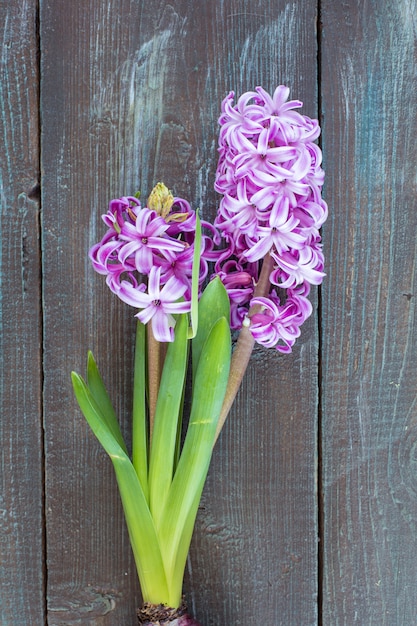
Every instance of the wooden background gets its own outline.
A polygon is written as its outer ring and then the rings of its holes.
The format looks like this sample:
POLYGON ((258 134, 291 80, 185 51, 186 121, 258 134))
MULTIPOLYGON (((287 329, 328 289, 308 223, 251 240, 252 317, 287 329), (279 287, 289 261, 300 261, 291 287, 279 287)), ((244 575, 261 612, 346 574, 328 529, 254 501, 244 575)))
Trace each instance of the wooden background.
POLYGON ((110 463, 76 408, 70 385, 70 369, 83 371, 87 347, 94 351, 114 398, 126 434, 129 428, 132 351, 135 324, 131 310, 113 297, 87 260, 87 249, 104 233, 100 218, 111 198, 141 189, 145 195, 160 178, 212 218, 218 199, 213 190, 220 102, 227 92, 288 84, 292 97, 304 100, 304 113, 321 119, 329 219, 322 231, 328 274, 320 291, 313 292, 315 311, 290 357, 257 348, 243 387, 216 449, 197 524, 184 587, 190 607, 203 626, 354 626, 412 626, 417 624, 417 335, 416 323, 417 197, 416 1, 412 0, 170 0, 0 0, 1 59, 0 110, 1 273, 0 328, 1 364, 0 622, 2 626, 133 626, 140 594, 110 463))

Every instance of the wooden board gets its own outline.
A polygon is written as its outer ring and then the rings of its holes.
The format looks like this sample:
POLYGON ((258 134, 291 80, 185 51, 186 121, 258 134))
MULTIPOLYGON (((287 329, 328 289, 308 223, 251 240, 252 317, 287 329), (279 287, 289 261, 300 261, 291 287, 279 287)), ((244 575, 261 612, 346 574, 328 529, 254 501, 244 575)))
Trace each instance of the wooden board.
POLYGON ((41 401, 41 314, 39 227, 39 163, 38 52, 36 2, 29 1, 20 6, 12 2, 0 3, 1 62, 0 67, 0 361, 0 486, 0 621, 3 626, 22 624, 42 624, 44 619, 43 484, 41 401))
MULTIPOLYGON (((317 115, 317 79, 316 2, 290 3, 283 1, 121 2, 45 0, 41 3, 43 222, 44 267, 46 495, 48 558, 48 624, 135 624, 134 608, 139 601, 138 587, 110 464, 85 425, 72 397, 69 379, 70 369, 83 370, 87 347, 95 352, 120 414, 124 430, 128 432, 134 323, 132 312, 114 298, 91 269, 86 251, 104 232, 100 219, 110 198, 141 189, 144 194, 161 178, 179 195, 184 195, 208 217, 213 216, 217 200, 213 190, 217 153, 217 122, 221 100, 231 88, 238 93, 261 84, 270 91, 281 82, 289 84, 293 96, 304 100, 306 114, 317 115)), ((205 626, 249 623, 314 625, 317 620, 317 532, 316 477, 318 339, 316 318, 311 319, 291 357, 257 350, 246 383, 217 449, 201 508, 184 590, 194 613, 205 626)))
POLYGON ((332 211, 324 232, 329 275, 323 287, 323 375, 322 474, 323 510, 323 625, 407 625, 416 623, 417 609, 416 582, 417 479, 416 464, 417 410, 416 249, 417 218, 416 203, 416 169, 417 153, 413 130, 416 117, 416 33, 415 2, 402 1, 338 3, 325 0, 321 3, 323 143, 327 170, 326 196, 332 211))

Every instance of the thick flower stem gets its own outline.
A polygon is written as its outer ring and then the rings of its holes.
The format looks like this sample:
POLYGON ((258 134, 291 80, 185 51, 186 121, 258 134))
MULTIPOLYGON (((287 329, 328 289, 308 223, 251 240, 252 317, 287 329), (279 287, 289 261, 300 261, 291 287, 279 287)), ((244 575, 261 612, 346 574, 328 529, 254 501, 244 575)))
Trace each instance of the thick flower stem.
POLYGON ((227 390, 218 423, 216 433, 216 441, 218 437, 227 417, 241 384, 242 380, 247 368, 255 342, 252 335, 247 327, 242 327, 232 358, 227 390))
POLYGON ((155 412, 162 372, 166 351, 166 344, 160 342, 156 340, 152 331, 152 325, 147 325, 147 354, 148 362, 147 366, 148 372, 148 390, 149 396, 148 400, 149 406, 149 439, 151 442, 152 436, 155 412))
MULTIPOLYGON (((236 347, 233 353, 227 389, 216 432, 216 442, 239 389, 249 362, 255 342, 248 326, 244 325, 240 331, 236 347)), ((254 291, 254 297, 263 297, 268 295, 270 287, 270 274, 273 269, 274 261, 269 252, 264 258, 260 275, 254 291)), ((254 306, 249 310, 248 319, 258 310, 258 306, 254 306)))

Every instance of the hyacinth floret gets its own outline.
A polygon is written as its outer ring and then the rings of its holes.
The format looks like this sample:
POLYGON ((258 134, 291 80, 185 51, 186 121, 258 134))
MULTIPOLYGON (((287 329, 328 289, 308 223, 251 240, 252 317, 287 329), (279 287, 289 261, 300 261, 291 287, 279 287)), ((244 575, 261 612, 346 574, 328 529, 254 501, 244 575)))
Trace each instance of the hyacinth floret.
POLYGON ((310 286, 321 284, 324 262, 321 246, 320 229, 327 216, 327 206, 320 195, 325 176, 321 166, 321 150, 314 142, 320 135, 318 120, 313 120, 297 111, 303 104, 298 100, 288 101, 289 89, 279 85, 272 96, 261 87, 242 95, 234 106, 234 93, 230 92, 223 102, 220 119, 219 154, 215 188, 222 196, 214 224, 221 233, 225 248, 216 261, 216 271, 229 293, 232 309, 232 326, 236 328, 243 324, 249 328, 255 340, 266 347, 275 347, 282 352, 289 352, 300 332, 300 327, 312 311, 308 297, 310 286), (264 260, 268 256, 272 262, 269 275, 269 292, 260 294, 254 294, 264 260), (232 267, 235 280, 229 280, 227 270, 232 267), (248 285, 248 275, 252 278, 252 285, 248 285))

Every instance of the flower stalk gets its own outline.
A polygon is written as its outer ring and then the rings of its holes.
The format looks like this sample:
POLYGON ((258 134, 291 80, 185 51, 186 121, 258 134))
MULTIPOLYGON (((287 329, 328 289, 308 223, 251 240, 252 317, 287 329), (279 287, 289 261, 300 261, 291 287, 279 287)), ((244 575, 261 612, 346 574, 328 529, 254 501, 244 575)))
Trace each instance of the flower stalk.
MULTIPOLYGON (((226 394, 220 415, 216 433, 216 441, 217 441, 241 385, 243 378, 248 366, 253 349, 256 341, 250 331, 250 319, 259 308, 256 304, 249 309, 248 316, 243 324, 232 356, 230 372, 226 394)), ((273 267, 273 258, 268 252, 264 259, 259 279, 254 292, 254 297, 264 297, 268 295, 271 286, 269 277, 273 267)))
POLYGON ((151 443, 153 433, 156 407, 158 398, 160 383, 166 351, 166 344, 156 340, 151 326, 147 326, 147 348, 148 372, 149 418, 149 438, 151 443))
POLYGON ((148 501, 149 496, 148 483, 148 460, 149 454, 148 437, 148 433, 151 429, 148 425, 146 399, 146 362, 144 358, 146 351, 146 330, 144 325, 139 322, 137 324, 135 350, 133 390, 132 429, 132 463, 137 475, 146 500, 148 501))

